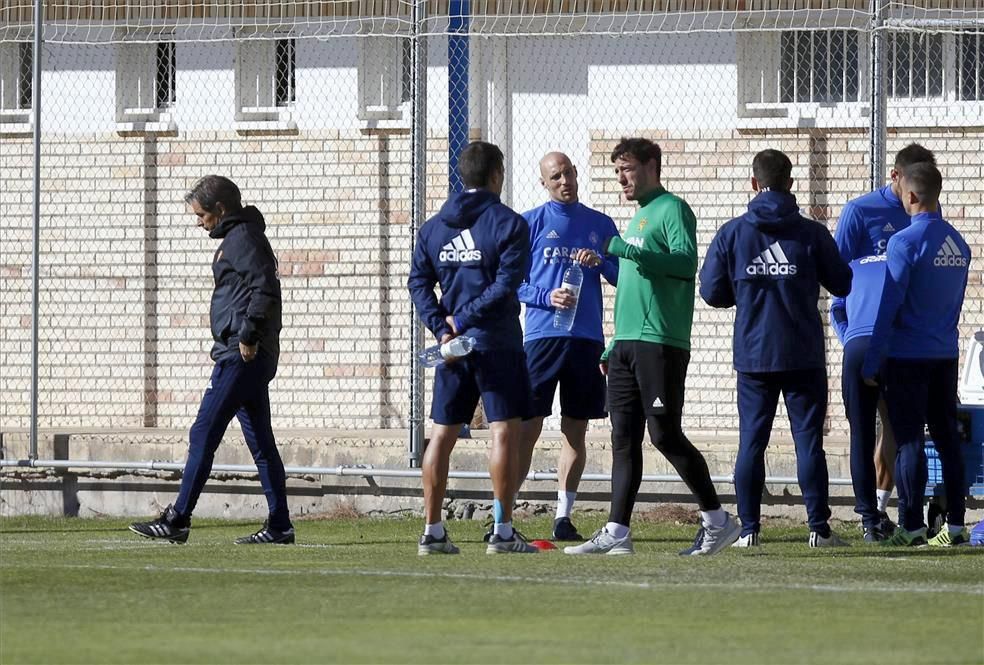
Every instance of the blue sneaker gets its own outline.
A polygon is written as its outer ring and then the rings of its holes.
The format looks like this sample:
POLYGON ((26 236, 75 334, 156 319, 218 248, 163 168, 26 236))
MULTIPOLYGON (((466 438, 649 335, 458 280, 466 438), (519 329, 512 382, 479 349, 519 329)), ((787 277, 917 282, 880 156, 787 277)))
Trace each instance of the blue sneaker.
POLYGON ((971 546, 984 546, 984 521, 980 521, 970 532, 970 542, 971 546))

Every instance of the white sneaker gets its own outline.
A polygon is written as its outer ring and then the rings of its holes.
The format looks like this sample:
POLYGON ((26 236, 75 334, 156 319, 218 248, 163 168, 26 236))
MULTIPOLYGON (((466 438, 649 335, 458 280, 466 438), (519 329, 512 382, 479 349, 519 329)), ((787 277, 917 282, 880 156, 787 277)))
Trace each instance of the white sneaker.
POLYGON ((459 554, 459 548, 453 544, 446 531, 444 537, 439 540, 429 535, 422 536, 418 544, 418 556, 425 556, 435 554, 459 554))
POLYGON ((822 537, 818 532, 811 532, 809 536, 809 548, 816 548, 847 547, 850 544, 843 540, 835 533, 831 531, 830 536, 826 538, 822 537))
POLYGON ((740 537, 741 527, 731 515, 727 514, 725 522, 721 527, 705 526, 701 528, 692 548, 686 553, 691 556, 709 556, 717 553, 733 544, 740 537))
POLYGON ((588 541, 580 545, 564 547, 565 554, 579 555, 586 554, 627 555, 634 553, 630 531, 624 538, 616 538, 603 527, 594 533, 588 541))
POLYGON ((760 535, 758 532, 754 532, 740 537, 730 546, 736 548, 745 548, 760 547, 760 535))
POLYGON ((512 538, 508 540, 504 539, 497 535, 493 534, 489 540, 486 551, 487 554, 509 554, 513 553, 528 554, 532 554, 540 552, 537 548, 527 543, 523 536, 514 529, 512 538))

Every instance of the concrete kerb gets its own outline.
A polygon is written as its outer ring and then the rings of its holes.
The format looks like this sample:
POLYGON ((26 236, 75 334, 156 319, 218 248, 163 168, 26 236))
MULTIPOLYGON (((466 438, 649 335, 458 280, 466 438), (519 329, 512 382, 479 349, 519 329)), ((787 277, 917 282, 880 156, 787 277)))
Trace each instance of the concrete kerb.
MULTIPOLYGON (((0 474, 0 515, 34 514, 92 516, 138 516, 159 512, 176 494, 180 471, 141 471, 97 469, 43 469, 5 466, 0 474)), ((373 477, 309 474, 288 477, 294 515, 341 514, 418 514, 422 507, 419 478, 373 477)), ((379 469, 407 469, 407 432, 403 430, 284 430, 277 433, 284 464, 290 467, 354 467, 364 465, 379 469)), ((184 430, 154 429, 120 430, 47 430, 39 444, 40 459, 184 462, 188 436, 184 430)), ((216 473, 207 486, 195 514, 202 517, 253 518, 265 514, 265 500, 253 473, 216 473)), ((483 518, 492 507, 488 479, 452 479, 446 504, 449 517, 483 518)), ((730 477, 734 466, 737 437, 697 434, 691 438, 707 459, 712 476, 730 477)), ((795 483, 767 486, 763 504, 765 515, 803 518, 801 496, 795 483)), ((459 441, 452 460, 453 470, 487 471, 488 431, 475 431, 472 438, 459 441)), ((551 510, 557 494, 554 480, 528 480, 519 498, 521 512, 535 514, 551 510)), ((694 507, 688 490, 680 482, 653 482, 644 484, 639 504, 676 503, 694 507)), ((791 441, 777 435, 767 454, 767 476, 795 478, 795 456, 791 441)), ((609 474, 611 462, 608 433, 589 434, 587 473, 609 474)), ((230 429, 216 456, 215 464, 252 465, 252 460, 238 430, 230 429)), ((538 445, 531 469, 538 471, 554 471, 561 442, 559 433, 546 433, 538 445)), ((607 510, 609 486, 607 481, 584 481, 579 491, 580 510, 607 510)), ((850 478, 847 441, 833 439, 826 442, 830 478, 850 478)), ((28 432, 17 430, 0 433, 0 451, 4 460, 27 459, 28 432)), ((851 486, 831 486, 832 506, 837 519, 854 520, 851 486)), ((645 446, 646 475, 675 475, 674 471, 653 447, 645 446)), ((717 484, 725 505, 734 505, 734 491, 729 482, 717 484)))

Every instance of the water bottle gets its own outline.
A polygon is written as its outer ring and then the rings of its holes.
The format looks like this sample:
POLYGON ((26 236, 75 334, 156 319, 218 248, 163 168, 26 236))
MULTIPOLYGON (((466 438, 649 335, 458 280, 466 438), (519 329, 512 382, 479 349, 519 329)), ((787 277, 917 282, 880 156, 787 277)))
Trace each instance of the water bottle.
POLYGON ((574 304, 566 309, 556 308, 554 319, 554 328, 566 331, 570 331, 573 325, 579 299, 579 294, 583 279, 583 273, 581 267, 576 263, 572 263, 567 269, 564 274, 561 287, 573 293, 575 300, 574 304))
POLYGON ((474 349, 475 340, 473 337, 464 336, 457 337, 443 344, 438 344, 424 350, 419 356, 421 361, 425 367, 435 367, 442 364, 447 360, 463 357, 469 354, 474 349))

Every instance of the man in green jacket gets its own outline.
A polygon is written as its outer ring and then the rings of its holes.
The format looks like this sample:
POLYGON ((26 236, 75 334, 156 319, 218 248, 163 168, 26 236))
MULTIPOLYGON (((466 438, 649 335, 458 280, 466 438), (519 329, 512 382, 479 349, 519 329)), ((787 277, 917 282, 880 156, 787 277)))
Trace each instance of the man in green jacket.
POLYGON ((632 554, 630 521, 642 474, 642 443, 647 425, 653 445, 667 458, 697 498, 703 523, 692 546, 680 553, 686 555, 712 555, 731 545, 740 535, 740 525, 722 509, 703 456, 686 437, 681 426, 694 306, 697 263, 695 215, 685 201, 667 192, 661 185, 661 151, 658 145, 644 138, 622 139, 610 156, 626 200, 636 201, 640 207, 620 239, 616 235, 606 244, 605 253, 619 257, 619 278, 615 306, 615 335, 601 362, 608 376, 608 405, 612 426, 612 502, 608 523, 581 546, 564 548, 567 554, 632 554))

